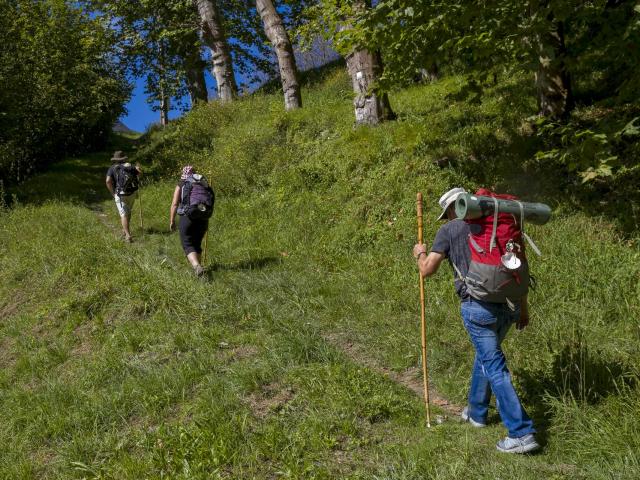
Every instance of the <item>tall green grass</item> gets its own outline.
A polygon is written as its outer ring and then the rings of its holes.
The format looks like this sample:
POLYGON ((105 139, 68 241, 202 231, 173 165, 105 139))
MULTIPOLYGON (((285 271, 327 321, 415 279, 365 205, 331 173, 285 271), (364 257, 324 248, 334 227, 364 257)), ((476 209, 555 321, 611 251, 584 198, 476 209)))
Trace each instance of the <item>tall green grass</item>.
MULTIPOLYGON (((502 82, 475 105, 456 98, 463 81, 455 77, 396 93, 392 100, 401 120, 373 129, 353 129, 348 79, 338 71, 305 92, 305 110, 284 114, 279 95, 257 95, 230 105, 200 108, 164 131, 150 133, 136 155, 151 174, 142 190, 146 233, 133 229, 137 242, 129 246, 118 241, 116 209, 101 193, 109 155, 72 160, 26 186, 16 208, 1 214, 0 354, 0 471, 8 478, 317 478, 406 479, 429 478, 634 478, 638 476, 638 428, 639 252, 637 241, 621 240, 608 220, 571 211, 539 178, 516 177, 502 166, 526 161, 531 145, 520 124, 531 108, 518 78, 502 82), (425 192, 428 218, 437 217, 436 197, 453 185, 476 188, 484 175, 484 181, 554 205, 556 215, 549 225, 529 229, 545 256, 530 259, 539 286, 531 296, 532 324, 525 332, 512 333, 505 346, 516 385, 539 428, 544 450, 534 457, 514 457, 497 454, 493 445, 505 432, 496 419, 488 429, 476 430, 452 420, 426 431, 421 398, 350 357, 344 350, 351 344, 370 363, 401 373, 420 364, 416 272, 410 252, 415 236, 415 192, 425 192), (210 176, 219 196, 209 238, 210 273, 206 283, 192 278, 175 236, 166 231, 170 198, 181 166, 191 162, 210 176), (441 168, 432 162, 449 157, 452 166, 441 168)), ((427 284, 430 372, 434 388, 457 404, 464 404, 473 353, 461 324, 447 266, 427 284)), ((439 225, 428 220, 425 238, 432 238, 439 225)))

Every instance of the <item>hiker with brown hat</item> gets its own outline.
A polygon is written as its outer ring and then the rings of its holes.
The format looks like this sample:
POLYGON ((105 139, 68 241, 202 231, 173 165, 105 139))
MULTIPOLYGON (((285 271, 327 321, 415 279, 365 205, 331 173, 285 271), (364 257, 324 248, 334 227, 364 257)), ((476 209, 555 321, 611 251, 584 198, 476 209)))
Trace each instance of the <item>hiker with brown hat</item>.
POLYGON ((128 162, 128 157, 121 151, 116 151, 111 160, 114 164, 107 170, 106 181, 106 186, 115 201, 118 212, 121 218, 124 239, 128 243, 132 243, 132 238, 129 227, 132 209, 137 195, 137 191, 139 187, 139 179, 143 173, 139 164, 133 165, 128 162))

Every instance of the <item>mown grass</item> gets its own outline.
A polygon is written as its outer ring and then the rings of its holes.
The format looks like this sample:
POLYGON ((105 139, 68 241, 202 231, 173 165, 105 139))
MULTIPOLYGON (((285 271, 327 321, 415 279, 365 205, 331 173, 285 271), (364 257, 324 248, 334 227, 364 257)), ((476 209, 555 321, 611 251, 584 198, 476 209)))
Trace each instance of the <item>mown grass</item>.
MULTIPOLYGON (((112 203, 100 195, 108 154, 69 161, 25 186, 17 207, 3 213, 0 229, 0 339, 0 470, 6 478, 349 478, 373 479, 462 478, 637 478, 639 472, 638 389, 640 324, 638 242, 620 239, 608 220, 573 212, 537 178, 514 177, 495 166, 526 160, 531 147, 520 123, 531 107, 518 78, 504 81, 475 105, 455 98, 462 81, 456 77, 396 93, 392 100, 401 120, 373 129, 352 129, 348 81, 337 72, 305 92, 306 110, 283 114, 278 95, 255 96, 232 105, 204 107, 162 133, 152 133, 137 154, 153 180, 142 188, 145 234, 134 228, 137 242, 128 247, 117 239, 118 221, 112 203), (426 431, 421 398, 344 353, 354 346, 368 362, 400 373, 420 365, 416 273, 410 251, 415 235, 415 191, 426 193, 428 218, 435 218, 439 193, 455 184, 476 187, 478 168, 489 182, 553 204, 557 214, 549 225, 529 228, 545 257, 530 259, 539 284, 531 299, 533 323, 524 333, 512 333, 505 345, 517 387, 540 428, 543 452, 526 458, 500 455, 493 446, 505 432, 497 422, 479 431, 452 419, 426 431), (209 281, 200 283, 190 275, 176 236, 166 233, 169 201, 179 166, 192 162, 209 174, 219 195, 209 241, 209 281), (454 165, 442 169, 432 163, 447 156, 454 165)), ((445 268, 427 284, 431 380, 439 393, 463 405, 473 353, 461 325, 449 271, 445 268)), ((427 220, 426 238, 432 238, 439 225, 427 220)))

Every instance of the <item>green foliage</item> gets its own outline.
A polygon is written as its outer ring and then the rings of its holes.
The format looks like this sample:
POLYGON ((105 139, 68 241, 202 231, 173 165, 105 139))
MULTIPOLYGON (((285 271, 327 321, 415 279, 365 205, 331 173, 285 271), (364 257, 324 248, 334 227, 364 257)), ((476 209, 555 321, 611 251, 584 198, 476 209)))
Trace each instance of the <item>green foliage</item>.
MULTIPOLYGON (((206 69, 207 64, 202 60, 196 65, 188 65, 189 50, 195 50, 200 57, 204 45, 199 35, 201 23, 193 0, 183 0, 168 2, 160 0, 146 0, 133 2, 126 0, 83 0, 93 11, 106 17, 116 32, 119 50, 122 54, 119 59, 123 67, 132 77, 145 77, 149 104, 156 110, 163 95, 181 102, 187 93, 185 78, 188 68, 206 69)), ((260 19, 250 2, 235 0, 216 0, 222 14, 225 30, 234 58, 234 69, 246 80, 241 87, 248 87, 259 81, 261 74, 272 76, 275 72, 273 64, 269 59, 270 51, 265 42, 265 37, 260 19)), ((186 105, 177 103, 186 111, 186 105)))
MULTIPOLYGON (((200 45, 197 34, 199 23, 197 13, 191 0, 167 2, 148 0, 134 2, 114 0, 84 0, 87 9, 102 17, 112 29, 117 40, 116 48, 120 53, 118 60, 121 69, 133 77, 145 77, 148 100, 154 110, 159 109, 158 105, 162 98, 183 97, 186 93, 184 81, 186 57, 190 48, 200 50, 200 45)), ((199 68, 204 68, 204 62, 199 68)))
POLYGON ((111 49, 113 45, 112 34, 104 25, 62 0, 38 1, 4 1, 0 2, 0 41, 3 47, 0 53, 0 76, 3 86, 0 92, 0 181, 11 182, 20 181, 35 170, 54 161, 64 155, 104 145, 111 132, 112 124, 122 112, 123 105, 128 96, 128 86, 114 64, 111 49))
POLYGON ((306 10, 307 20, 298 32, 307 43, 319 32, 332 40, 340 53, 349 53, 356 45, 382 51, 385 67, 380 86, 386 90, 413 82, 418 72, 435 64, 445 72, 467 73, 482 81, 490 74, 510 74, 514 71, 523 71, 530 74, 537 69, 540 56, 553 59, 556 55, 544 41, 545 35, 561 24, 567 51, 560 53, 567 69, 581 83, 581 77, 591 78, 594 72, 601 72, 605 80, 599 84, 598 92, 617 93, 622 101, 634 101, 633 92, 638 90, 638 72, 640 37, 637 0, 627 0, 616 2, 551 0, 522 2, 511 0, 494 0, 485 2, 414 0, 380 0, 371 9, 353 8, 364 2, 346 1, 319 2, 306 10))
POLYGON ((613 169, 619 166, 619 157, 613 154, 613 146, 605 133, 597 133, 589 129, 576 129, 576 125, 567 124, 567 125, 539 122, 539 135, 548 141, 558 143, 560 148, 538 152, 535 160, 555 162, 566 165, 567 170, 580 176, 583 183, 593 181, 598 178, 611 177, 614 173, 613 169))
POLYGON ((640 218, 637 206, 640 202, 637 186, 640 175, 640 131, 638 127, 640 110, 632 107, 611 109, 596 106, 575 112, 568 123, 562 124, 537 120, 537 135, 541 141, 541 148, 527 165, 551 169, 557 173, 561 172, 566 180, 566 184, 585 208, 596 208, 618 218, 628 231, 632 231, 640 226, 640 218))
MULTIPOLYGON (((202 106, 168 128, 149 132, 136 157, 151 174, 142 189, 145 232, 140 232, 135 206, 132 245, 118 241, 119 219, 103 185, 109 154, 72 159, 25 183, 18 194, 18 205, 0 216, 0 473, 9 478, 289 478, 314 479, 607 478, 636 479, 640 470, 637 413, 638 409, 640 292, 638 286, 640 250, 637 235, 623 240, 609 218, 573 210, 565 195, 550 188, 560 176, 519 168, 540 146, 524 119, 533 106, 527 80, 516 76, 487 89, 478 102, 468 103, 459 95, 466 82, 460 75, 397 92, 393 101, 400 120, 374 128, 352 128, 349 79, 340 68, 305 90, 306 109, 283 114, 280 94, 254 96, 232 104, 202 106), (455 184, 473 189, 484 175, 484 184, 554 205, 553 221, 529 230, 545 257, 529 259, 539 287, 531 295, 532 324, 525 332, 511 333, 504 344, 518 391, 535 420, 545 447, 539 455, 523 457, 498 454, 493 444, 505 434, 493 409, 489 428, 473 429, 434 405, 433 415, 448 415, 443 424, 425 430, 422 399, 405 387, 421 387, 417 273, 410 252, 416 233, 415 192, 424 192, 426 241, 437 232, 438 195, 455 184), (210 277, 202 283, 191 275, 176 234, 167 233, 169 201, 182 163, 192 163, 208 174, 219 195, 209 237, 210 277), (445 153, 451 162, 439 165, 445 153)), ((431 383, 441 395, 463 406, 473 353, 459 318, 459 304, 451 285, 453 273, 446 266, 426 283, 431 383)), ((590 128, 610 132, 635 130, 624 115, 590 128)), ((577 108, 586 119, 593 111, 577 108)))

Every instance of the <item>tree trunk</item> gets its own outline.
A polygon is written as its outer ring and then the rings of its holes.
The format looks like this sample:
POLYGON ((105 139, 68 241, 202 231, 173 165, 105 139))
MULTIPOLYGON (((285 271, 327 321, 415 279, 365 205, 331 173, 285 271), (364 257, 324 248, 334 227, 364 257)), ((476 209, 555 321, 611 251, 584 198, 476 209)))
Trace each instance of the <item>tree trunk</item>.
MULTIPOLYGON (((385 120, 395 119, 395 115, 392 110, 386 93, 378 94, 375 90, 375 86, 383 71, 382 57, 379 51, 373 53, 364 48, 357 48, 345 57, 348 72, 352 81, 353 90, 356 95, 354 102, 356 124, 376 125, 385 120)), ((370 6, 370 0, 354 0, 353 7, 355 12, 365 12, 370 6)))
POLYGON ((256 6, 262 20, 267 37, 274 47, 278 60, 280 76, 284 93, 285 105, 285 110, 292 110, 302 107, 302 102, 298 74, 295 57, 292 45, 281 17, 277 11, 274 4, 271 0, 256 0, 256 6))
POLYGON ((432 83, 436 82, 439 78, 439 70, 437 65, 434 61, 429 68, 421 68, 418 73, 417 78, 418 83, 432 83))
POLYGON ((214 0, 192 0, 194 1, 201 19, 203 36, 204 40, 211 50, 213 59, 213 74, 216 80, 218 97, 222 102, 232 101, 237 95, 237 88, 233 68, 233 64, 229 46, 224 31, 222 17, 214 0))
POLYGON ((186 81, 192 107, 201 103, 207 103, 208 97, 205 78, 203 69, 194 67, 186 69, 186 81))
POLYGON ((548 30, 538 34, 536 38, 538 59, 538 67, 535 77, 537 91, 539 114, 553 118, 563 118, 573 109, 573 101, 570 78, 565 63, 566 49, 564 39, 563 23, 552 20, 548 30))
POLYGON ((375 84, 379 77, 382 70, 379 51, 375 54, 365 49, 359 49, 346 56, 347 69, 351 78, 354 91, 356 95, 354 102, 356 124, 362 124, 375 125, 380 123, 385 120, 395 119, 395 115, 392 110, 386 93, 380 95, 374 91, 375 84))
POLYGON ((160 124, 164 127, 169 124, 169 98, 161 91, 160 106, 160 124))
POLYGON ((164 42, 160 41, 158 44, 158 58, 159 68, 158 77, 160 112, 160 124, 164 127, 168 125, 169 121, 169 97, 166 92, 165 88, 166 72, 166 51, 164 42))
POLYGON ((184 50, 184 57, 185 78, 191 102, 192 107, 199 103, 207 103, 208 97, 204 72, 206 65, 201 56, 197 36, 194 34, 189 36, 185 39, 184 50))

